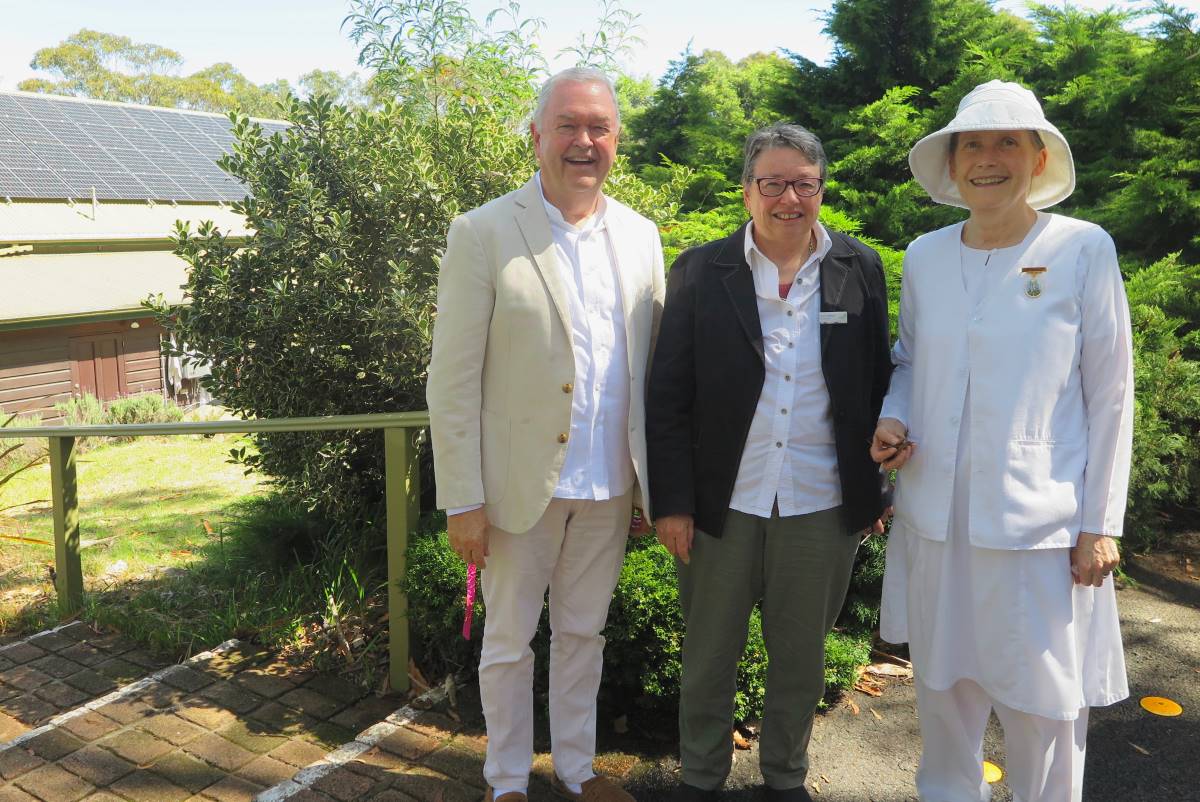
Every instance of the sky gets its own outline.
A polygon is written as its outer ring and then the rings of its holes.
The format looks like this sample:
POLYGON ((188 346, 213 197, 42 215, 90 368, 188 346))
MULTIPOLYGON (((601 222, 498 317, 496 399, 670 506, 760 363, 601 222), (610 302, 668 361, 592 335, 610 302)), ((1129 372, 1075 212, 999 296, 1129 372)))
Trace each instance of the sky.
MULTIPOLYGON (((36 50, 57 44, 76 31, 86 27, 172 48, 185 56, 185 74, 219 62, 230 62, 256 84, 285 78, 294 83, 299 76, 315 68, 348 72, 357 70, 357 50, 339 28, 349 6, 344 0, 23 0, 0 0, 0 90, 15 90, 17 82, 36 75, 28 66, 36 50)), ((640 15, 638 33, 644 42, 625 66, 630 74, 660 78, 670 62, 689 46, 695 51, 718 49, 735 60, 753 52, 785 48, 823 64, 830 57, 831 43, 820 33, 830 0, 627 0, 622 6, 640 15)), ((521 5, 522 16, 539 17, 547 24, 538 42, 548 57, 574 42, 580 33, 594 30, 600 7, 597 0, 525 0, 521 5)), ((1147 0, 1071 0, 1072 6, 1136 8, 1148 6, 1147 0)), ((502 0, 467 0, 480 21, 502 0)), ((997 7, 1021 14, 1024 0, 998 0, 997 7)), ((1175 4, 1200 13, 1200 0, 1173 0, 1175 4)), ((551 67, 571 66, 561 59, 551 67)))

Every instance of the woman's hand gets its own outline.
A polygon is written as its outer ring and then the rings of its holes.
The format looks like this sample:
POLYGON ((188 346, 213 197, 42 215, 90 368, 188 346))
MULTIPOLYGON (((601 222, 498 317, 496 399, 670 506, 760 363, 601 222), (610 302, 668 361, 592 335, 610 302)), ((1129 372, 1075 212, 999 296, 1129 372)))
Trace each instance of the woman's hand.
POLYGON ((692 514, 677 514, 657 518, 655 522, 658 540, 673 555, 677 557, 685 564, 690 563, 690 553, 694 536, 694 527, 692 514))
POLYGON ((916 444, 907 439, 907 428, 899 420, 892 418, 881 418, 871 442, 870 453, 873 460, 881 464, 884 469, 891 470, 901 468, 913 454, 916 444))
POLYGON ((1076 546, 1071 549, 1071 571, 1076 584, 1087 586, 1100 587, 1119 562, 1119 554, 1115 539, 1109 536, 1087 533, 1080 533, 1076 546))

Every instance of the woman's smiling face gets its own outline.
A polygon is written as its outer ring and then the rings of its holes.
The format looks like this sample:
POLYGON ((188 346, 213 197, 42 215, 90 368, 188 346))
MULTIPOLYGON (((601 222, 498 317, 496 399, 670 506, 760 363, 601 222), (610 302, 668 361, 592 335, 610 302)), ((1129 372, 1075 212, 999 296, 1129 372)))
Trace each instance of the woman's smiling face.
POLYGON ((972 212, 987 211, 1002 211, 1009 207, 1024 208, 1033 178, 1044 172, 1048 151, 1036 144, 1032 132, 1021 130, 1001 130, 997 131, 971 131, 958 134, 949 158, 949 172, 967 206, 972 212))

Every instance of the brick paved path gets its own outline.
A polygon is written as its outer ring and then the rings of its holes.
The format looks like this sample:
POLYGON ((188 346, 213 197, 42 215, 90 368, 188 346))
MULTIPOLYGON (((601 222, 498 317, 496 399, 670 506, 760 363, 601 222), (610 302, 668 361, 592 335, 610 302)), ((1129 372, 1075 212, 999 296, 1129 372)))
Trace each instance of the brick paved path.
MULTIPOLYGON (((98 634, 78 622, 0 649, 0 802, 276 802, 476 802, 485 790, 482 771, 486 742, 479 721, 469 728, 444 713, 444 696, 432 692, 397 710, 403 701, 366 695, 352 683, 332 675, 306 673, 260 648, 232 641, 177 665, 164 667, 119 638, 98 634)), ((634 756, 608 751, 597 758, 597 770, 624 782, 642 766, 634 756)), ((530 802, 549 802, 552 769, 549 754, 539 754, 531 777, 530 802)))
POLYGON ((86 626, 78 625, 5 647, 0 668, 0 688, 10 689, 3 708, 15 720, 37 727, 0 742, 0 802, 76 802, 159 802, 248 800, 355 737, 355 733, 394 712, 397 702, 366 695, 348 681, 327 675, 303 673, 262 650, 235 642, 117 689, 114 676, 128 677, 128 670, 110 661, 121 660, 137 666, 136 676, 146 675, 148 669, 129 659, 135 653, 115 640, 89 636, 86 626), (82 675, 95 680, 87 692, 70 682, 82 675), (77 704, 64 714, 68 698, 77 704))
MULTIPOLYGON (((414 802, 477 802, 486 788, 482 773, 487 738, 478 731, 465 730, 460 723, 438 712, 414 710, 411 706, 398 712, 360 736, 350 754, 332 755, 323 763, 318 763, 296 777, 305 785, 298 788, 295 780, 279 785, 260 796, 261 802, 414 802)), ((596 770, 623 783, 636 769, 646 767, 636 756, 609 751, 597 757, 596 770)), ((549 753, 537 754, 528 791, 531 802, 559 800, 549 789, 553 770, 549 753)))
POLYGON ((19 734, 20 730, 38 725, 60 714, 106 694, 164 665, 117 636, 98 634, 85 625, 76 622, 0 648, 0 742, 19 734))

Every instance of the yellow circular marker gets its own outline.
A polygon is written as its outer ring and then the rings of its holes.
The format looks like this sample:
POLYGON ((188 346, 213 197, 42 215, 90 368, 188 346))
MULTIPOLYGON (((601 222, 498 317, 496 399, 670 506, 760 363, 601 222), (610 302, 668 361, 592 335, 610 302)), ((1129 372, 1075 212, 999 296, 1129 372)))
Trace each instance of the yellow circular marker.
POLYGON ((1148 696, 1141 698, 1140 703, 1142 708, 1151 713, 1159 716, 1172 717, 1178 716, 1182 714, 1182 708, 1176 701, 1162 697, 1148 696))
POLYGON ((1003 778, 1003 770, 995 764, 988 761, 983 761, 983 776, 986 782, 993 784, 999 781, 1003 778))

